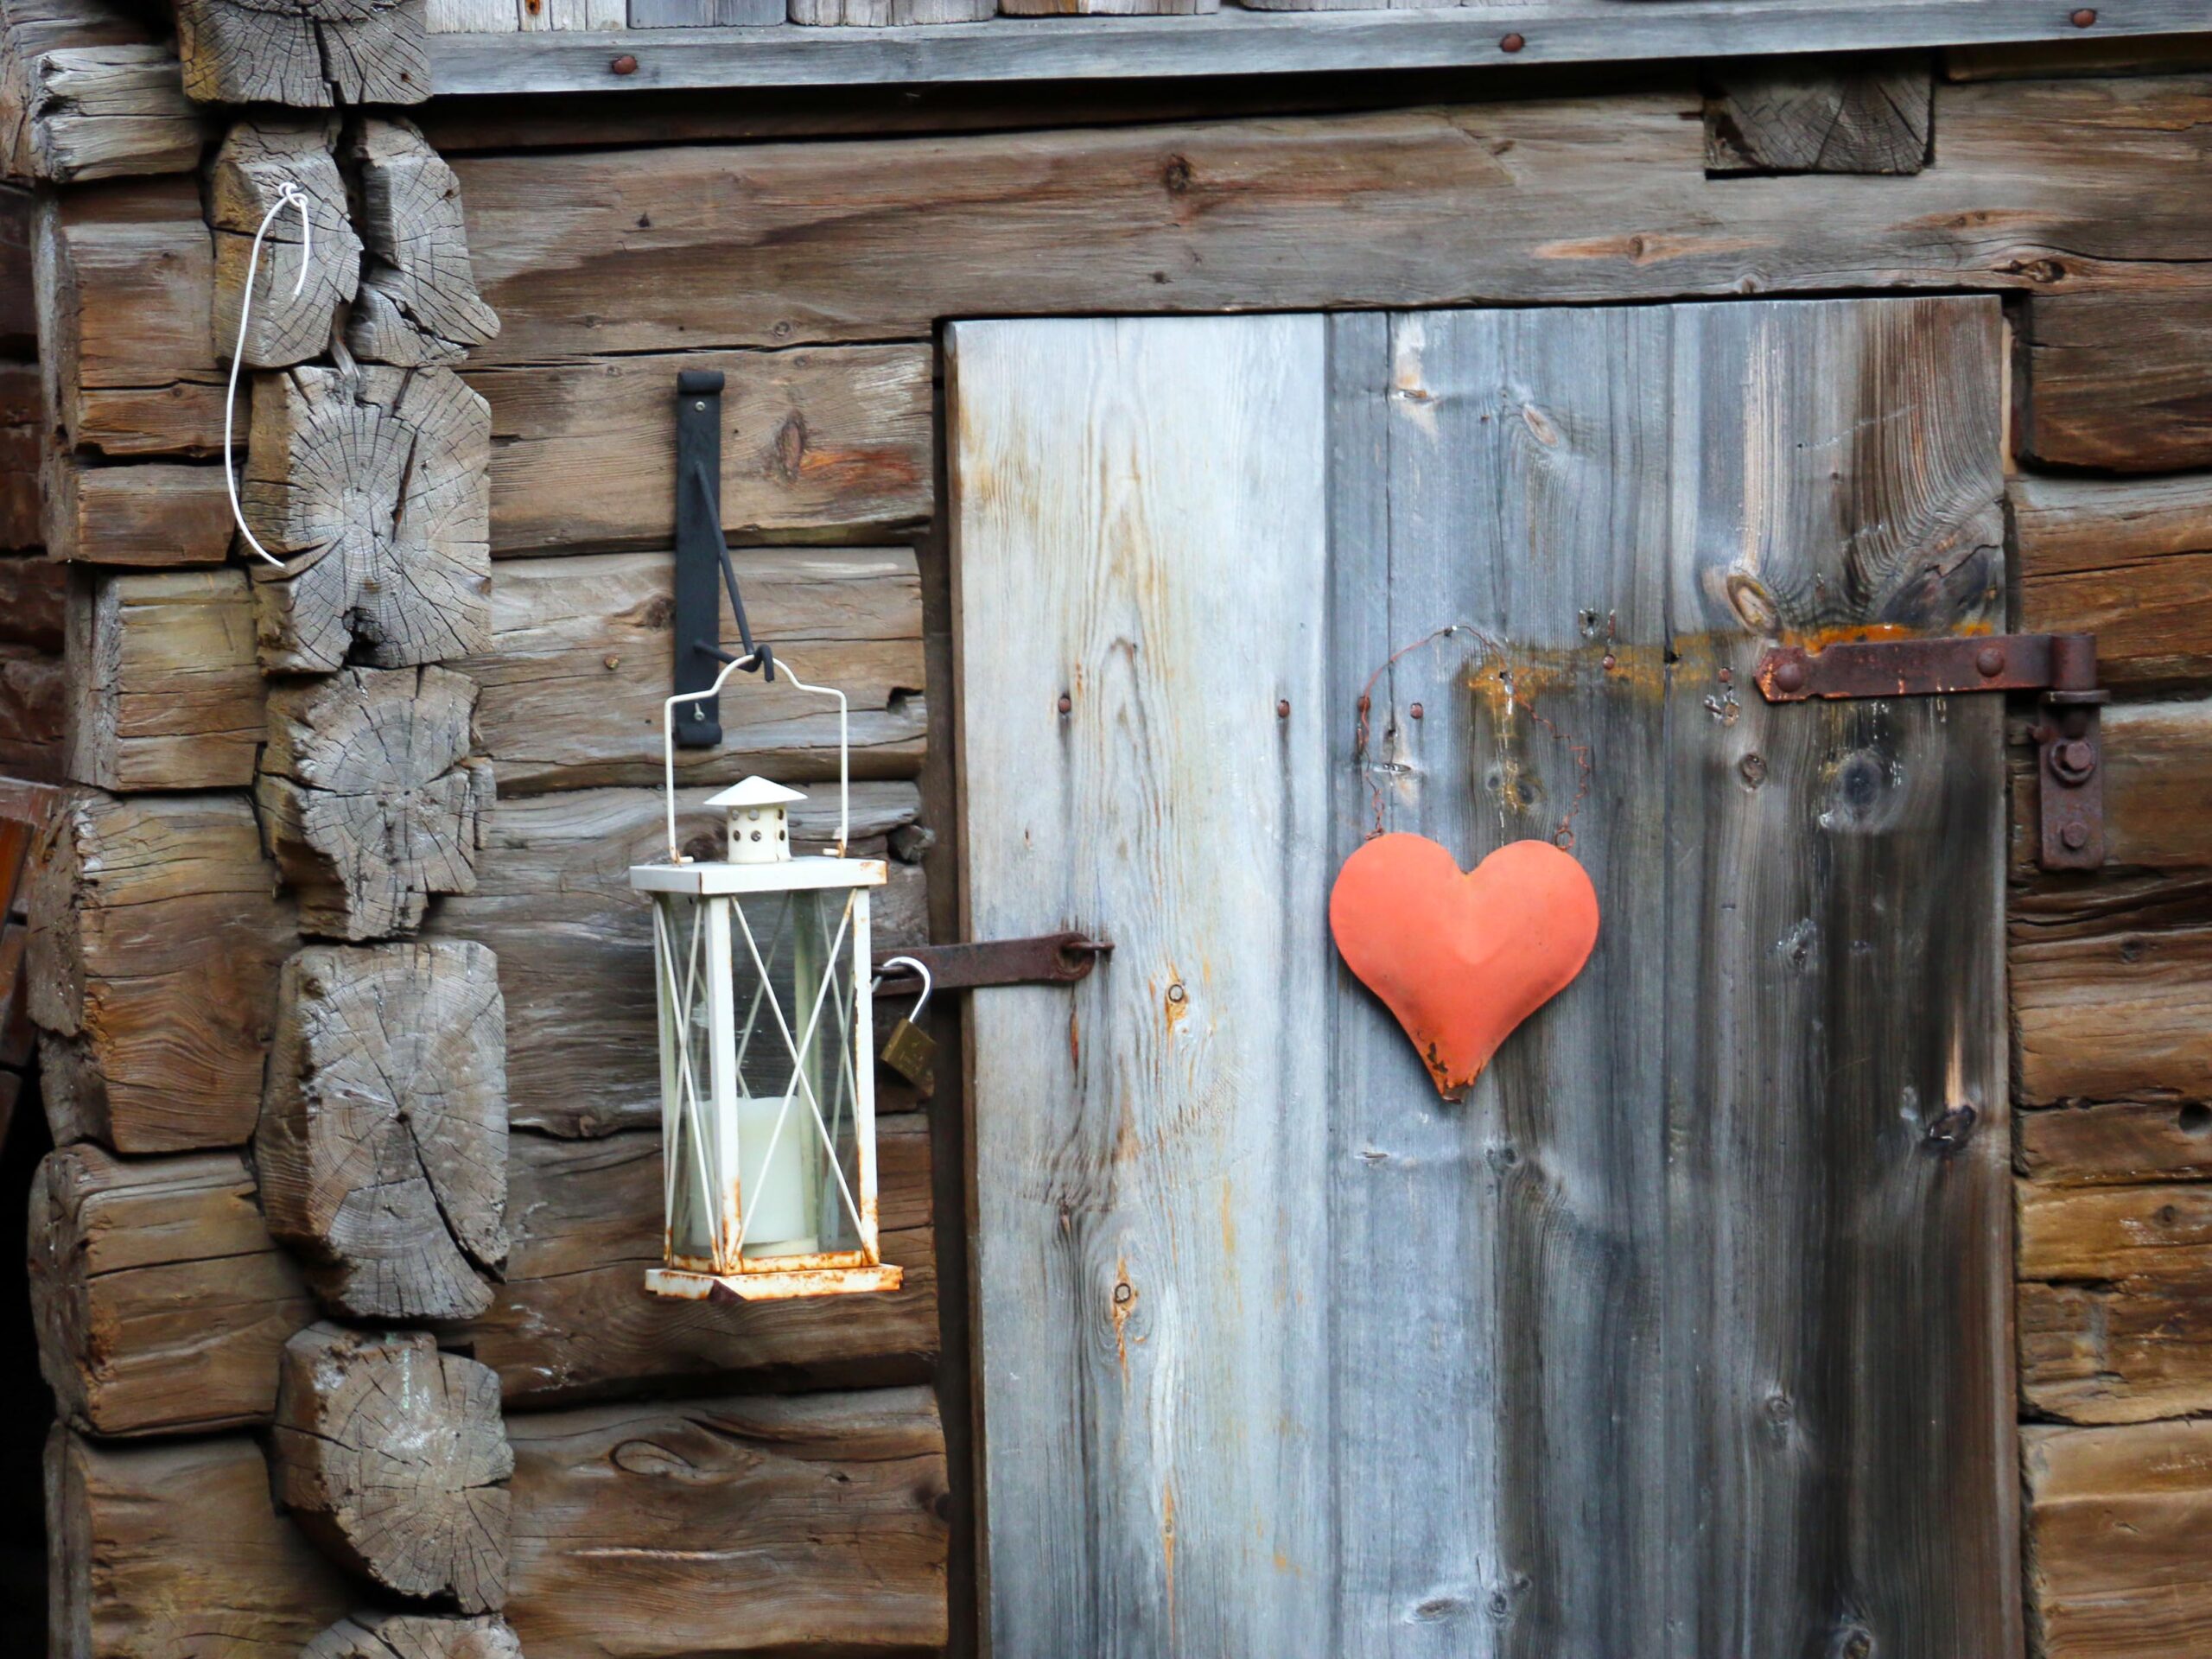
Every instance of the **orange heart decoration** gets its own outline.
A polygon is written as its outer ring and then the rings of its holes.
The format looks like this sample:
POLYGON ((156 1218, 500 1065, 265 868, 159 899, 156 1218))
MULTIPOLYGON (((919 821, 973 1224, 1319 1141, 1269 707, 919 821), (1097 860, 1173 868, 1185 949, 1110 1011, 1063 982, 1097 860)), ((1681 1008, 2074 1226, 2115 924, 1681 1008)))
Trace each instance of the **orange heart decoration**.
POLYGON ((1335 881, 1330 901, 1331 931, 1347 965, 1389 1007, 1412 1039, 1443 1098, 1459 1101, 1508 1035, 1577 976, 1594 947, 1599 922, 1597 896, 1587 874, 1574 858, 1547 842, 1529 839, 1507 844, 1464 874, 1451 851, 1425 836, 1397 832, 1370 840, 1347 858, 1335 881))

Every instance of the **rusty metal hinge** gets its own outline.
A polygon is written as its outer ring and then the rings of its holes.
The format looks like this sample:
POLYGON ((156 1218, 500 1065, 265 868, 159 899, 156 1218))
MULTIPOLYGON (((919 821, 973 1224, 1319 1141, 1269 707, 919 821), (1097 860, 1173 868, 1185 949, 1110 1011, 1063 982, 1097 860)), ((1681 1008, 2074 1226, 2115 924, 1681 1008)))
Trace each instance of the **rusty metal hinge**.
POLYGON ((2040 829, 2037 861, 2045 870, 2097 869, 2105 861, 2100 708, 2110 695, 2097 687, 2095 636, 2089 634, 2024 634, 1838 643, 1815 652, 1792 645, 1770 648, 1761 658, 1755 677, 1764 696, 1774 702, 2024 690, 2039 690, 2044 714, 2031 730, 2037 747, 2040 829))
MULTIPOLYGON (((1023 984, 1069 984, 1088 977, 1101 957, 1113 951, 1113 944, 1071 931, 1027 938, 899 948, 898 957, 918 960, 928 970, 933 992, 1023 984)), ((886 995, 895 995, 919 990, 922 980, 917 974, 887 973, 880 989, 886 995)))

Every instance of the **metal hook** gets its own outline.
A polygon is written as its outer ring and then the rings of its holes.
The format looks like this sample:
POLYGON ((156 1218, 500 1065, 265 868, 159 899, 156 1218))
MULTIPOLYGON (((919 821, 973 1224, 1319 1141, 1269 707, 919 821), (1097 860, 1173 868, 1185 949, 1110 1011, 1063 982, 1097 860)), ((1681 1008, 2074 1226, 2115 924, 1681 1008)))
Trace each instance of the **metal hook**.
POLYGON ((871 995, 880 987, 889 969, 904 964, 918 974, 922 981, 921 994, 907 1016, 908 1022, 912 1023, 918 1020, 932 993, 933 982, 930 970, 925 963, 910 956, 898 956, 885 960, 880 965, 871 986, 871 995))

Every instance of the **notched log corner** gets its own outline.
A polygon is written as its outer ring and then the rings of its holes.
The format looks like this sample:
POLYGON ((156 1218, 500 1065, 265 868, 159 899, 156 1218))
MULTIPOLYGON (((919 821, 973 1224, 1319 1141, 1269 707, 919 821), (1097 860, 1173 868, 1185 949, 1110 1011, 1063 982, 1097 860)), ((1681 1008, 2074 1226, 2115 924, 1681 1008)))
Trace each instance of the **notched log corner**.
POLYGON ((499 320, 476 288, 464 226, 459 181, 453 171, 412 124, 395 119, 369 119, 357 131, 348 151, 359 173, 367 260, 359 303, 349 319, 348 345, 365 359, 403 366, 459 362, 469 349, 497 336, 499 320))
POLYGON ((255 571, 259 655, 270 672, 329 672, 353 659, 386 668, 462 658, 487 648, 491 637, 488 464, 489 405, 448 371, 368 367, 353 372, 307 366, 257 379, 245 491, 247 512, 266 545, 291 555, 281 569, 264 566, 255 571))
POLYGON ((273 369, 308 361, 327 349, 337 307, 355 298, 359 282, 361 244, 350 222, 346 190, 334 154, 339 118, 332 114, 238 122, 230 129, 209 169, 209 210, 215 257, 212 345, 217 360, 227 363, 238 341, 239 315, 255 237, 266 219, 249 331, 241 356, 245 368, 273 369), (296 184, 307 199, 313 228, 311 258, 297 212, 290 208, 269 218, 286 183, 296 184), (295 295, 303 259, 308 262, 305 285, 295 295))
POLYGON ((523 1659, 523 1650, 514 1631, 498 1616, 455 1618, 363 1611, 340 1621, 315 1637, 301 1653, 300 1659, 523 1659))
POLYGON ((475 1361, 441 1351, 427 1332, 357 1331, 324 1323, 300 1332, 285 1345, 271 1447, 276 1501, 333 1557, 390 1592, 478 1614, 495 1611, 505 1603, 512 1455, 501 1421, 497 1374, 475 1361))
POLYGON ((361 1319, 472 1319, 492 1306, 493 1276, 506 1258, 507 1126, 505 1014, 493 953, 479 944, 443 941, 369 947, 308 946, 283 969, 264 1113, 255 1142, 264 1204, 273 1234, 302 1251, 310 1281, 332 1311, 361 1319))
POLYGON ((411 105, 428 99, 432 88, 426 49, 425 0, 177 0, 177 30, 186 93, 195 101, 213 104, 274 103, 303 109, 369 104, 411 105))
POLYGON ((1932 66, 1925 54, 1910 54, 1857 62, 1845 72, 1806 59, 1729 63, 1718 72, 1705 105, 1707 174, 1713 175, 1823 173, 1894 175, 1921 173, 1930 158, 1934 101, 1932 66))
POLYGON ((265 843, 297 899, 302 932, 353 941, 410 935, 419 926, 432 893, 467 893, 474 888, 481 818, 493 797, 492 768, 472 756, 476 685, 462 675, 432 667, 387 671, 358 668, 273 690, 257 794, 265 843))

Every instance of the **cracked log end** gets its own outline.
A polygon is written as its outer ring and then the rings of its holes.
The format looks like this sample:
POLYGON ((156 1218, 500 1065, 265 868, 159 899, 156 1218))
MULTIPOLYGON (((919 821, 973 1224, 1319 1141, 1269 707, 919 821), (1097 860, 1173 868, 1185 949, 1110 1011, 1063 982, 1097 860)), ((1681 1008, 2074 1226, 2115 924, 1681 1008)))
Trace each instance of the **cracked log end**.
POLYGON ((421 924, 430 895, 474 891, 480 820, 492 798, 491 767, 471 756, 477 686, 464 676, 433 667, 388 671, 359 668, 273 690, 257 794, 265 842, 298 900, 302 931, 354 941, 411 934, 421 924))
POLYGON ((493 953, 477 943, 452 941, 370 947, 308 946, 284 968, 267 1093, 255 1146, 270 1230, 308 1256, 309 1281, 333 1311, 365 1319, 469 1319, 487 1310, 509 1243, 504 1221, 507 1166, 505 1012, 493 953))
POLYGON ((361 245, 350 223, 346 187, 333 152, 338 118, 334 114, 238 122, 230 129, 209 170, 209 198, 215 253, 212 347, 217 360, 226 364, 237 342, 239 312, 254 238, 286 181, 296 183, 309 200, 315 236, 308 284, 295 296, 303 247, 299 215, 289 208, 267 222, 243 362, 249 368, 282 367, 316 358, 327 347, 337 307, 353 299, 359 287, 361 245))
POLYGON ((366 262, 360 302, 350 316, 348 344, 360 358, 404 366, 454 362, 499 334, 499 319, 477 289, 468 251, 458 178, 416 128, 403 120, 364 121, 349 152, 360 171, 366 262))
POLYGON ((323 1323, 302 1332, 285 1344, 271 1449, 276 1499, 333 1558, 399 1595, 482 1614, 505 1604, 512 1456, 500 1418, 498 1375, 475 1361, 439 1351, 428 1332, 358 1331, 323 1323))
POLYGON ((502 1618, 493 1616, 446 1618, 423 1615, 361 1612, 339 1622, 317 1636, 302 1652, 301 1659, 524 1659, 518 1637, 502 1618))
POLYGON ((177 0, 178 44, 187 95, 196 102, 215 104, 272 103, 299 108, 422 102, 433 90, 426 51, 425 0, 310 0, 277 9, 250 0, 177 0))

